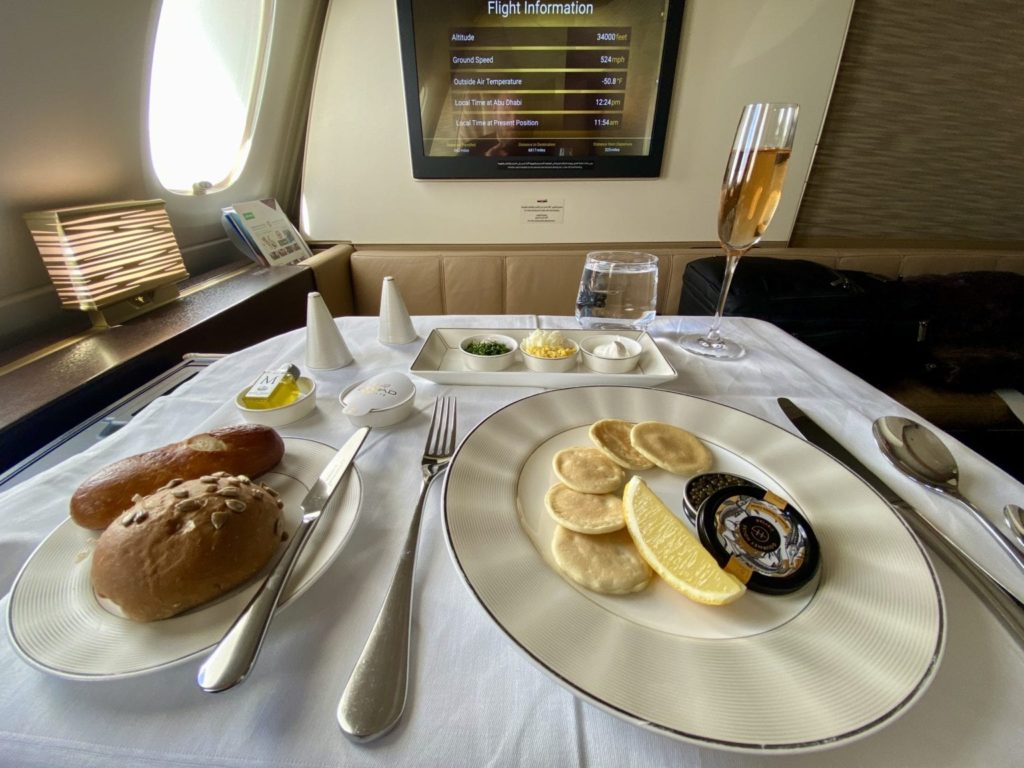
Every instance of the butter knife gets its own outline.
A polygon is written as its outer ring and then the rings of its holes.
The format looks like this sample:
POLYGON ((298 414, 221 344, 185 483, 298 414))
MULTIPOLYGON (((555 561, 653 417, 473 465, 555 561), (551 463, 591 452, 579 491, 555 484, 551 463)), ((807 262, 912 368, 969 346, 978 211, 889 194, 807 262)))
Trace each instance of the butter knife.
POLYGON ((253 668, 285 585, 301 552, 369 432, 370 427, 362 427, 353 434, 326 466, 301 504, 302 518, 291 539, 259 589, 198 671, 197 683, 204 691, 214 693, 226 690, 243 681, 253 668))
POLYGON ((1020 647, 1024 650, 1024 604, 998 582, 986 568, 961 548, 944 532, 901 497, 802 410, 787 398, 777 398, 783 412, 806 439, 829 454, 874 489, 907 524, 920 540, 941 558, 989 607, 1020 647))

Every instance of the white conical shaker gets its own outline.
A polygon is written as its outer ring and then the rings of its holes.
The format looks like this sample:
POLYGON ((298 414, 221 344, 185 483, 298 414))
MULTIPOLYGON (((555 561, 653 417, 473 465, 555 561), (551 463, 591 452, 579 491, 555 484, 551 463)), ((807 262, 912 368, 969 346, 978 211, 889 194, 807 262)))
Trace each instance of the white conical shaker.
POLYGON ((380 317, 378 338, 381 343, 388 344, 403 344, 408 343, 416 339, 417 335, 401 294, 392 276, 386 276, 383 281, 380 308, 380 317))
POLYGON ((310 369, 328 370, 340 368, 351 364, 353 358, 336 323, 319 292, 310 292, 307 299, 306 360, 306 367, 310 369))

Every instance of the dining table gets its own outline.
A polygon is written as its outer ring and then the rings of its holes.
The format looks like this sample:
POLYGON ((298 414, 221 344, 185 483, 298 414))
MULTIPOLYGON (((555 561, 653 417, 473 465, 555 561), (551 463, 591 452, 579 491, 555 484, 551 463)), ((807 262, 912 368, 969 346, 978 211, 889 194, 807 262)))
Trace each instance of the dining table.
MULTIPOLYGON (((306 368, 306 329, 298 328, 220 359, 174 391, 155 400, 121 429, 90 448, 0 494, 0 591, 7 627, 0 645, 0 766, 88 768, 107 765, 323 768, 343 766, 672 766, 723 768, 735 766, 1018 766, 1024 763, 1024 646, 940 557, 921 545, 922 572, 934 574, 932 657, 911 692, 879 720, 837 737, 777 748, 677 732, 600 699, 518 640, 471 575, 453 533, 452 506, 461 454, 427 496, 415 570, 408 699, 398 726, 374 741, 349 740, 338 726, 337 704, 386 595, 417 498, 421 459, 435 397, 455 397, 460 451, 501 414, 576 387, 618 387, 613 375, 578 374, 578 382, 460 372, 448 378, 415 370, 424 342, 439 329, 580 330, 573 317, 524 315, 413 316, 417 339, 400 345, 379 342, 377 316, 334 318, 353 362, 331 371, 306 368), (356 429, 338 399, 354 385, 382 373, 402 373, 415 384, 415 409, 398 424, 372 429, 354 463, 358 487, 349 528, 314 577, 274 617, 252 673, 241 684, 220 693, 204 693, 195 681, 210 644, 144 670, 118 666, 117 647, 110 649, 110 673, 73 674, 41 662, 17 640, 27 620, 24 608, 12 613, 20 572, 46 545, 52 531, 67 529, 69 496, 84 479, 114 460, 243 420, 234 397, 262 372, 290 363, 317 382, 315 411, 277 429, 283 437, 339 448, 356 429)), ((805 444, 778 404, 779 396, 793 401, 908 502, 980 559, 1018 600, 1024 600, 1024 577, 957 503, 907 479, 892 466, 874 442, 871 424, 881 415, 919 416, 769 322, 727 317, 722 330, 748 350, 739 361, 705 359, 679 349, 678 337, 705 328, 708 318, 658 315, 645 330, 672 375, 623 387, 684 399, 692 409, 736 416, 736 422, 781 437, 808 461, 796 474, 819 463, 869 506, 883 504, 863 483, 818 450, 805 444)), ((802 676, 801 653, 855 685, 893 662, 843 667, 842 630, 776 662, 797 682, 767 707, 746 702, 772 700, 753 678, 728 693, 736 711, 753 723, 800 711, 800 692, 825 684, 802 676)), ((1024 504, 1024 485, 941 430, 959 466, 961 490, 1001 528, 1004 504, 1024 504)), ((660 694, 698 711, 709 684, 699 669, 660 694)), ((890 582, 900 582, 900 563, 885 562, 885 552, 855 552, 859 568, 876 569, 890 582)), ((592 647, 594 674, 616 675, 600 663, 604 639, 563 636, 550 641, 592 647)), ((511 515, 498 489, 493 500, 482 492, 477 515, 511 515)), ((829 512, 855 530, 858 520, 844 520, 844 493, 836 491, 829 512)), ((537 593, 535 623, 559 620, 543 607, 549 595, 537 593)), ((494 558, 471 567, 504 568, 502 542, 496 539, 494 558)), ((562 582, 549 589, 579 601, 582 590, 562 582)), ((130 630, 157 639, 162 621, 130 630)), ((715 640, 701 639, 700 653, 715 654, 715 640)), ((836 573, 825 560, 822 582, 836 573)))

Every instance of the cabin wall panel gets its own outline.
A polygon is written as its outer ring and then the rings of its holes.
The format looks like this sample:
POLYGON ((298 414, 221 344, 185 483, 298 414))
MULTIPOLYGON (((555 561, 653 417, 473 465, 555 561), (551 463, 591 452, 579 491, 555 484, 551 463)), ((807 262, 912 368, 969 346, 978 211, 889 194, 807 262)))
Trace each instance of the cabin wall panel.
POLYGON ((663 169, 661 178, 590 181, 522 180, 414 180, 411 172, 395 3, 374 0, 333 0, 329 9, 313 97, 304 171, 302 228, 313 239, 379 243, 470 243, 714 241, 718 198, 724 164, 742 104, 757 100, 795 101, 803 105, 788 187, 769 233, 771 240, 788 240, 839 61, 853 0, 687 0, 663 169), (564 200, 564 223, 540 226, 521 222, 520 205, 539 198, 564 200))
POLYGON ((1024 155, 1021 151, 1024 121, 1024 47, 1021 43, 1024 7, 1019 0, 960 0, 954 3, 896 3, 883 0, 857 0, 821 141, 794 230, 794 242, 801 244, 824 240, 859 239, 972 243, 991 241, 1024 244, 1024 155))
POLYGON ((80 312, 62 311, 21 215, 44 208, 148 198, 163 198, 188 269, 198 275, 241 257, 225 237, 220 221, 220 207, 242 200, 278 195, 284 203, 294 202, 313 62, 327 0, 278 0, 268 79, 246 169, 228 190, 204 196, 176 195, 162 189, 151 167, 148 142, 148 82, 160 0, 29 0, 0 3, 0 104, 4 104, 0 127, 0 270, 0 352, 51 326, 71 333, 89 325, 80 312))
POLYGON ((141 195, 146 188, 133 160, 141 151, 140 126, 143 90, 141 68, 130 64, 146 59, 146 31, 150 18, 148 3, 126 3, 121 0, 98 0, 90 4, 90 13, 84 19, 78 3, 43 0, 37 3, 4 3, 0 25, 0 87, 5 112, 0 127, 0 219, 3 223, 4 294, 33 290, 48 280, 21 214, 42 207, 106 201, 141 195), (26 252, 32 258, 16 258, 26 252))

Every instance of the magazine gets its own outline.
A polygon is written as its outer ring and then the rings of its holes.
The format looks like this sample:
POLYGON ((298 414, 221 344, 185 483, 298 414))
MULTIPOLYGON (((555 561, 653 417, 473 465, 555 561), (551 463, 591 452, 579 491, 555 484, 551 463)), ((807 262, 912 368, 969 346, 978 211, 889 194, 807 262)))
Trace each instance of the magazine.
POLYGON ((224 229, 234 244, 253 261, 266 266, 276 266, 296 263, 311 255, 310 249, 274 199, 266 199, 235 204, 222 209, 224 229))

